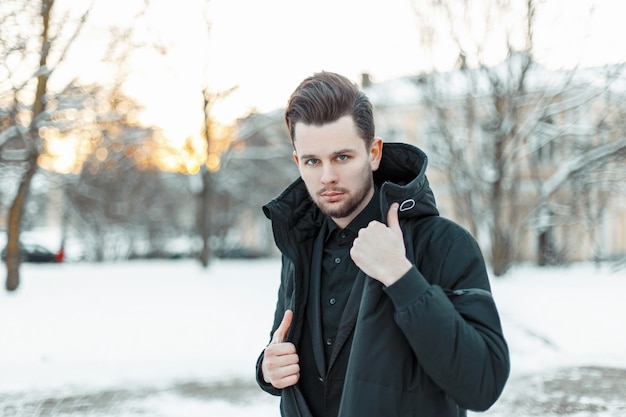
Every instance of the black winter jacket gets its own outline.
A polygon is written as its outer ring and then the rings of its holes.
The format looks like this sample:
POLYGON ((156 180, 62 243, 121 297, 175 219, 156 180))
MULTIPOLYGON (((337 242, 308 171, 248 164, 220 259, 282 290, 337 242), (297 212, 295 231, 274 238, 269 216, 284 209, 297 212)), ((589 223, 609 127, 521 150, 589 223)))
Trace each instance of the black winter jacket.
MULTIPOLYGON (((399 216, 408 258, 415 266, 396 283, 387 287, 361 273, 357 279, 365 279, 345 380, 339 417, 433 417, 466 416, 466 409, 481 411, 489 408, 501 394, 509 373, 509 355, 496 306, 492 297, 484 261, 477 243, 467 231, 456 224, 439 216, 425 173, 427 158, 421 150, 410 145, 385 142, 380 166, 373 176, 380 189, 381 211, 385 217, 392 202, 400 202, 399 216)), ((281 281, 272 332, 278 327, 286 309, 292 309, 295 317, 286 339, 299 346, 307 296, 312 246, 324 217, 310 198, 302 180, 298 179, 263 208, 272 225, 276 243, 282 254, 281 281)), ((297 385, 280 390, 264 382, 261 371, 262 352, 257 363, 257 383, 267 392, 281 396, 281 413, 287 417, 305 417, 311 414, 297 385)))

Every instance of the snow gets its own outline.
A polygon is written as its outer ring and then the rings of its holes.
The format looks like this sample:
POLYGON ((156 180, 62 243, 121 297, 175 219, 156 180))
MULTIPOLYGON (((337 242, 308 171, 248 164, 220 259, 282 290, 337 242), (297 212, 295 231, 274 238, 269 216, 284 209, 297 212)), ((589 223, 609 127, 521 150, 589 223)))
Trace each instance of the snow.
POLYGON ((510 277, 493 282, 494 292, 516 369, 526 372, 533 372, 547 367, 583 365, 626 367, 626 334, 624 294, 626 287, 626 270, 613 270, 609 267, 598 268, 590 264, 558 269, 526 267, 517 268, 510 277))
POLYGON ((0 337, 4 342, 0 347, 0 362, 8 358, 0 384, 0 391, 52 388, 62 386, 98 388, 132 382, 139 383, 180 378, 208 378, 217 380, 250 375, 259 352, 266 343, 273 313, 272 300, 276 295, 276 263, 271 261, 244 263, 217 263, 206 272, 194 261, 156 261, 101 264, 23 265, 21 286, 16 294, 0 294, 0 337), (256 317, 261 326, 251 320, 256 317))
MULTIPOLYGON (((12 399, 12 407, 25 407, 34 401, 58 397, 88 395, 95 392, 131 392, 125 403, 127 410, 116 415, 186 416, 278 416, 278 400, 254 388, 254 369, 257 356, 268 341, 278 286, 280 262, 277 258, 248 261, 216 261, 205 271, 193 260, 159 261, 139 261, 106 264, 72 263, 41 265, 23 264, 21 287, 14 293, 0 292, 0 415, 3 408, 2 397, 12 399), (215 395, 210 398, 179 394, 172 388, 178 384, 227 384, 238 381, 245 387, 238 402, 215 395), (147 389, 154 395, 131 395, 147 389)), ((626 368, 626 302, 626 272, 582 263, 565 268, 516 267, 506 277, 492 280, 492 287, 500 312, 512 359, 512 379, 563 367, 592 366, 626 368)))

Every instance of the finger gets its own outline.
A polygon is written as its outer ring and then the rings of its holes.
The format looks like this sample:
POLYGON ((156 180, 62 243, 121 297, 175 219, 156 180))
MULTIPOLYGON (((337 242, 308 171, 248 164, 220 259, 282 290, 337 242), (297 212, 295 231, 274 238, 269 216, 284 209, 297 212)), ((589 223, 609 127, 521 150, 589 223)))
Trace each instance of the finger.
POLYGON ((293 312, 290 310, 286 310, 283 318, 279 326, 274 333, 271 344, 282 343, 285 339, 291 324, 293 316, 293 312))
POLYGON ((282 344, 271 344, 265 349, 265 353, 262 365, 263 377, 266 382, 278 387, 276 383, 282 379, 291 375, 299 374, 300 370, 299 361, 299 357, 296 353, 290 354, 283 354, 275 350, 281 348, 285 345, 293 345, 289 343, 284 343, 282 344))
POLYGON ((278 380, 272 382, 272 385, 277 388, 281 389, 294 385, 299 381, 300 375, 299 370, 298 372, 288 375, 278 379, 278 380))
POLYGON ((399 205, 397 202, 393 202, 390 208, 387 215, 387 226, 392 229, 396 230, 401 231, 398 217, 399 205))

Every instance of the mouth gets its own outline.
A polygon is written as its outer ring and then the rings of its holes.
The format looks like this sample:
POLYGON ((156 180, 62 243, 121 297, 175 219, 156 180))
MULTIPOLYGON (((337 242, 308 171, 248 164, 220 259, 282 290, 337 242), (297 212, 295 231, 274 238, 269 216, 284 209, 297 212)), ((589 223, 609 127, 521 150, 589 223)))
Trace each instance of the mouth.
POLYGON ((320 198, 325 201, 330 203, 337 202, 341 200, 344 194, 344 192, 338 191, 324 191, 320 193, 319 194, 320 198))

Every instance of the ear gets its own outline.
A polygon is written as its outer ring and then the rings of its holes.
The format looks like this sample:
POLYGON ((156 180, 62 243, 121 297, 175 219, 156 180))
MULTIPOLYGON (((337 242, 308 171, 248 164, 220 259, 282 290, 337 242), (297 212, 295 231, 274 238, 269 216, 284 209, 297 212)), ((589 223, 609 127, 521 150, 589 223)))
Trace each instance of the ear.
POLYGON ((293 152, 293 157, 295 162, 298 167, 299 165, 299 158, 295 150, 293 152))
POLYGON ((295 150, 293 152, 293 158, 299 172, 301 173, 301 169, 300 164, 299 165, 300 160, 295 150))
POLYGON ((371 145, 369 150, 370 154, 370 164, 372 171, 376 171, 379 167, 382 156, 383 146, 383 142, 381 138, 374 138, 371 145))

